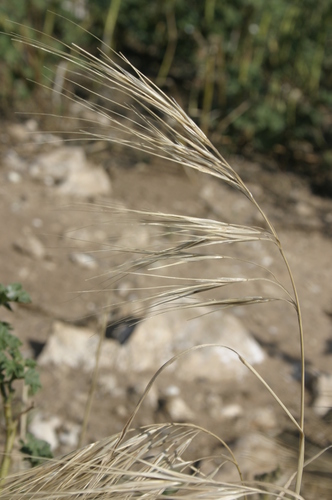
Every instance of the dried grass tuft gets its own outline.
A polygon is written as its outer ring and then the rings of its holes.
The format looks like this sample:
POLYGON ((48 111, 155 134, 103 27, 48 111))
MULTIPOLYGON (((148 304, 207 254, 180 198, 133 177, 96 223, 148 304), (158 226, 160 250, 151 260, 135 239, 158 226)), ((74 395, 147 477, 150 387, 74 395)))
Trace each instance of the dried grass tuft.
MULTIPOLYGON (((46 499, 59 500, 63 498, 89 500, 146 498, 147 499, 221 499, 234 500, 269 493, 272 498, 280 498, 279 494, 285 494, 285 498, 302 498, 282 488, 267 484, 245 485, 240 480, 236 485, 218 481, 214 478, 224 463, 231 462, 237 467, 233 457, 227 452, 214 457, 198 457, 194 460, 190 459, 190 448, 198 437, 208 432, 193 425, 173 424, 160 424, 142 428, 138 432, 131 431, 126 441, 116 446, 121 435, 113 436, 85 447, 60 459, 52 460, 43 465, 12 476, 7 481, 0 496, 4 500, 46 499), (215 466, 212 475, 204 475, 196 465, 201 461, 219 461, 219 466, 215 466)), ((221 448, 222 444, 216 436, 212 436, 221 448)))

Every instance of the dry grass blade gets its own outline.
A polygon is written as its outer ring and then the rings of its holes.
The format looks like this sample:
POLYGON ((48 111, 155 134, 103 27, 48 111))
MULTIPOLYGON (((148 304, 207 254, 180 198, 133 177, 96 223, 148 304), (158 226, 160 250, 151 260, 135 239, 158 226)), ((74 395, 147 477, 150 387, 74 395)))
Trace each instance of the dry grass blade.
MULTIPOLYGON (((138 219, 137 223, 162 230, 157 239, 164 238, 165 242, 160 248, 155 247, 142 249, 113 246, 112 250, 126 257, 124 264, 97 277, 104 291, 111 291, 124 276, 136 276, 145 277, 157 284, 145 288, 146 297, 137 301, 136 309, 132 313, 141 318, 149 307, 149 314, 159 313, 181 307, 187 308, 212 306, 214 309, 227 308, 234 306, 255 304, 278 300, 284 300, 296 307, 293 297, 270 270, 252 260, 248 261, 225 254, 224 250, 228 249, 230 245, 248 244, 257 241, 278 245, 273 234, 261 228, 228 224, 217 221, 186 216, 120 209, 97 205, 91 207, 92 212, 101 211, 105 214, 109 213, 113 222, 116 215, 128 217, 133 225, 135 215, 138 219), (209 278, 202 276, 193 277, 195 273, 195 264, 204 261, 207 265, 216 260, 227 262, 226 269, 233 263, 240 262, 256 271, 252 277, 231 275, 209 278), (274 286, 276 291, 275 295, 242 295, 239 286, 256 282, 268 283, 274 286), (218 296, 217 292, 232 286, 236 288, 234 296, 218 296), (186 268, 185 277, 179 268, 186 268), (128 257, 134 253, 134 258, 128 257), (211 291, 215 292, 208 296, 211 291)), ((105 252, 111 251, 107 245, 105 252)), ((101 292, 99 288, 91 291, 101 292)))
MULTIPOLYGON (((66 494, 75 492, 84 494, 84 498, 94 498, 97 493, 118 493, 118 499, 121 492, 132 492, 131 499, 145 491, 163 491, 167 488, 177 488, 186 476, 189 483, 190 475, 196 476, 197 472, 192 463, 182 458, 188 447, 201 431, 198 427, 167 424, 147 427, 114 448, 120 436, 115 436, 88 446, 59 460, 51 461, 43 466, 11 478, 3 490, 1 498, 39 498, 48 494, 50 498, 60 498, 66 494), (137 489, 136 494, 133 488, 135 484, 137 489), (143 481, 148 482, 144 487, 143 481)), ((226 457, 226 461, 231 459, 226 457)))
MULTIPOLYGON (((211 312, 236 306, 262 304, 278 300, 287 301, 294 307, 293 298, 277 279, 272 272, 253 261, 241 261, 252 269, 255 277, 237 276, 213 276, 209 278, 204 277, 206 270, 205 264, 217 260, 227 262, 225 270, 238 260, 234 257, 224 255, 223 248, 232 245, 246 244, 254 240, 265 241, 275 247, 274 237, 266 230, 259 228, 227 224, 212 220, 206 220, 206 228, 202 219, 169 214, 154 213, 143 211, 125 210, 120 208, 101 205, 84 205, 72 208, 106 216, 101 222, 101 228, 119 215, 121 226, 123 221, 121 217, 133 227, 140 221, 144 226, 160 229, 164 239, 160 248, 150 245, 144 249, 135 249, 111 246, 111 250, 125 257, 125 263, 94 278, 98 280, 98 287, 92 287, 85 293, 105 293, 115 291, 120 280, 127 276, 139 281, 145 279, 147 285, 130 288, 137 298, 131 300, 130 313, 127 319, 131 324, 139 323, 146 316, 153 316, 179 309, 190 309, 195 316, 206 314, 206 307, 210 308, 211 312), (275 294, 263 295, 249 293, 257 282, 275 287, 275 294), (195 266, 196 262, 204 262, 203 274, 195 276, 195 266)), ((126 308, 126 303, 112 303, 112 310, 126 308)), ((108 243, 105 248, 106 256, 110 250, 108 243)), ((113 321, 116 326, 118 318, 116 314, 113 321)), ((155 241, 161 241, 158 236, 155 241)))

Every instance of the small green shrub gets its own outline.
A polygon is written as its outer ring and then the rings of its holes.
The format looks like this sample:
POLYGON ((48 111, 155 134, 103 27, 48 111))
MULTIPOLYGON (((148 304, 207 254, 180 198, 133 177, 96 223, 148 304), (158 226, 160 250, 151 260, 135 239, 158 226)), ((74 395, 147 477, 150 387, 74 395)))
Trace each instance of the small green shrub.
MULTIPOLYGON (((50 44, 57 48, 56 38, 68 45, 76 43, 96 55, 98 42, 88 33, 72 23, 65 23, 54 12, 69 19, 126 54, 136 53, 138 67, 162 85, 170 77, 178 86, 190 115, 199 121, 204 132, 214 131, 214 138, 232 151, 251 156, 258 151, 275 159, 285 167, 294 169, 299 173, 312 177, 313 184, 325 194, 332 193, 331 157, 331 77, 332 61, 330 54, 332 15, 332 3, 328 0, 270 0, 237 0, 233 2, 209 0, 191 2, 189 10, 187 0, 155 2, 141 0, 138 10, 137 0, 87 0, 83 3, 72 1, 13 0, 0 5, 0 31, 36 39, 30 27, 52 37, 50 44)), ((9 36, 0 36, 0 48, 3 58, 0 68, 0 108, 7 110, 14 97, 27 100, 34 87, 28 80, 43 82, 44 65, 54 70, 57 60, 49 54, 41 53, 32 46, 13 46, 9 36)), ((40 100, 40 87, 36 99, 40 100)))
POLYGON ((21 440, 20 442, 21 446, 20 450, 23 454, 27 455, 24 459, 30 463, 32 467, 39 465, 43 462, 45 458, 53 458, 53 455, 51 451, 50 445, 45 441, 37 438, 30 433, 27 433, 27 437, 25 441, 21 440))
MULTIPOLYGON (((18 338, 11 333, 12 327, 9 323, 0 320, 0 391, 3 408, 5 424, 5 434, 6 434, 4 455, 0 467, 0 478, 7 477, 11 462, 11 456, 17 432, 18 425, 21 414, 29 410, 22 408, 19 414, 14 412, 13 401, 17 391, 15 387, 15 382, 21 379, 28 388, 31 395, 35 394, 41 387, 39 375, 36 369, 36 362, 28 358, 24 358, 20 350, 22 343, 18 338)), ((31 301, 27 292, 23 290, 21 284, 14 283, 7 286, 0 284, 0 304, 11 311, 11 302, 24 303, 28 303, 31 301)), ((30 435, 26 443, 22 443, 22 451, 26 452, 29 450, 38 456, 45 457, 49 456, 50 451, 46 442, 41 442, 30 435)), ((39 463, 38 459, 30 460, 33 465, 39 463)))
MULTIPOLYGON (((13 102, 20 102, 20 109, 24 108, 23 103, 29 104, 35 87, 34 82, 40 83, 45 82, 45 73, 47 73, 45 66, 54 68, 56 58, 39 53, 34 47, 27 47, 22 44, 13 46, 10 35, 19 35, 23 37, 37 38, 37 32, 47 35, 56 36, 63 41, 70 43, 74 40, 79 41, 84 45, 84 41, 87 37, 86 33, 78 28, 73 24, 64 29, 61 20, 55 13, 62 15, 77 22, 79 21, 74 13, 61 7, 65 3, 60 0, 32 0, 26 1, 12 0, 8 2, 0 2, 0 49, 2 56, 0 64, 0 111, 10 115, 13 110, 9 108, 13 102)), ((41 107, 40 90, 38 95, 33 97, 41 107)), ((54 38, 51 46, 56 50, 58 43, 54 38)))

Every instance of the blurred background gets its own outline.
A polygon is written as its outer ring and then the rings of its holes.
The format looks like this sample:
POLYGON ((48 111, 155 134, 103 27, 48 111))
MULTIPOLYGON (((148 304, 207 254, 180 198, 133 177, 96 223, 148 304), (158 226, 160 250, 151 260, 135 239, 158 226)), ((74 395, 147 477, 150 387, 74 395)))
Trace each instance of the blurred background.
MULTIPOLYGON (((0 31, 9 34, 13 32, 40 38, 42 33, 54 36, 54 48, 57 39, 69 44, 73 42, 96 54, 101 42, 124 54, 140 69, 180 103, 224 153, 240 154, 260 161, 270 169, 292 170, 309 178, 314 193, 330 197, 332 193, 332 4, 330 0, 190 0, 160 0, 154 2, 143 0, 2 0, 0 7, 0 31), (78 25, 66 22, 56 14, 71 20, 78 25), (41 32, 32 32, 30 27, 41 32)), ((36 87, 31 81, 43 82, 44 66, 55 69, 59 61, 27 46, 12 43, 10 36, 0 36, 0 111, 7 116, 18 110, 44 107, 40 86, 36 87)))

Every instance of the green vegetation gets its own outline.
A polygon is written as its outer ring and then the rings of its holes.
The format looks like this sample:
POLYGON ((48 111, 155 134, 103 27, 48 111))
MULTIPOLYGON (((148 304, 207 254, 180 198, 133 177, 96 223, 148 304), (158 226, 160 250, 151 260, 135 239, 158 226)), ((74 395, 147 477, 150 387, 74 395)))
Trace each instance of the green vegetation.
MULTIPOLYGON (((8 475, 10 467, 12 451, 14 446, 18 426, 21 415, 30 409, 20 408, 18 411, 14 399, 17 393, 16 381, 22 380, 28 388, 31 395, 35 394, 41 387, 38 373, 36 370, 36 362, 31 359, 25 359, 19 350, 23 343, 15 336, 11 333, 12 327, 9 323, 0 320, 0 391, 4 417, 5 436, 6 435, 4 454, 0 466, 0 478, 4 478, 8 475)), ((23 290, 21 284, 14 283, 7 286, 0 284, 0 304, 1 305, 12 311, 10 302, 25 303, 30 303, 30 296, 23 290)), ((22 442, 22 452, 36 455, 42 457, 51 456, 49 446, 46 442, 40 442, 30 435, 26 443, 22 442)), ((35 458, 35 462, 31 461, 34 465, 40 462, 35 458)))
POLYGON ((21 446, 20 451, 26 455, 25 460, 29 462, 32 467, 39 465, 43 462, 45 458, 53 458, 53 455, 51 451, 50 445, 45 441, 34 437, 31 433, 27 433, 26 441, 21 440, 21 446))
MULTIPOLYGON (((35 82, 40 83, 45 82, 45 75, 47 71, 45 64, 49 67, 54 67, 56 58, 45 58, 45 54, 38 52, 34 48, 21 45, 13 45, 9 36, 1 36, 0 37, 0 47, 2 58, 0 65, 0 107, 5 113, 14 112, 8 107, 15 103, 30 100, 32 95, 40 106, 38 95, 33 94, 35 82)), ((69 19, 77 20, 69 11, 62 9, 60 0, 53 0, 46 2, 42 0, 28 0, 23 2, 19 0, 11 0, 13 1, 0 4, 0 32, 9 35, 13 33, 26 37, 36 38, 42 33, 46 36, 56 36, 64 42, 69 44, 73 41, 80 42, 84 41, 85 35, 83 31, 70 24, 70 29, 62 29, 61 19, 55 13, 65 16, 69 19)), ((55 49, 58 45, 54 38, 53 43, 55 49)))
MULTIPOLYGON (((53 0, 49 2, 14 0, 0 7, 0 29, 7 33, 14 32, 22 36, 28 35, 27 25, 69 44, 76 42, 94 54, 97 42, 84 31, 54 15, 53 11, 68 18, 127 55, 133 55, 141 68, 160 85, 176 84, 191 116, 198 120, 204 132, 214 132, 213 139, 230 150, 251 156, 258 151, 277 160, 279 164, 294 168, 300 173, 311 175, 315 186, 327 194, 332 186, 331 86, 332 62, 330 47, 332 36, 332 4, 327 0, 270 0, 237 0, 233 2, 210 0, 188 2, 184 0, 165 0, 158 2, 141 0, 138 9, 136 0, 87 0, 83 2, 53 0), (13 20, 25 25, 14 25, 13 20)), ((13 46, 9 38, 1 36, 0 49, 5 58, 2 67, 0 105, 5 109, 9 97, 28 97, 32 88, 27 78, 41 83, 44 63, 51 67, 55 60, 35 51, 34 47, 13 46)))

